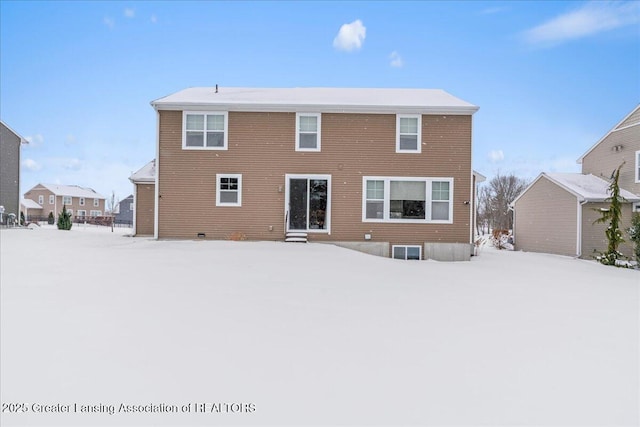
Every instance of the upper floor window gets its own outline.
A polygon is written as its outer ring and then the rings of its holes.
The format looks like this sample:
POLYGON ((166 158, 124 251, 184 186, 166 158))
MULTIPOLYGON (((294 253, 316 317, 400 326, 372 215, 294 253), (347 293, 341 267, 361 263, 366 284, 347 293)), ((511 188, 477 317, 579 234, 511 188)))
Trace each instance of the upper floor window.
POLYGON ((99 207, 100 205, 100 200, 98 199, 94 199, 93 202, 93 206, 95 207, 99 207))
POLYGON ((72 203, 72 197, 70 196, 63 196, 63 204, 66 205, 71 205, 72 203))
POLYGON ((55 195, 49 195, 49 204, 54 204, 55 202, 55 195))
POLYGON ((421 153, 421 115, 397 115, 396 134, 396 153, 421 153))
POLYGON ((85 198, 81 197, 80 199, 79 197, 79 204, 80 206, 84 206, 85 204, 85 198))
POLYGON ((45 204, 44 203, 44 197, 43 195, 39 195, 38 198, 38 203, 41 205, 45 204))
POLYGON ((228 116, 226 112, 205 113, 189 112, 183 112, 183 149, 200 149, 223 150, 227 150, 227 136, 228 116))
POLYGON ((640 183, 640 150, 635 152, 635 181, 636 183, 640 183))
POLYGON ((296 113, 296 151, 321 151, 321 114, 317 113, 296 113))
POLYGON ((216 206, 241 206, 242 186, 242 174, 216 174, 216 206))
POLYGON ((364 177, 363 194, 363 222, 394 222, 437 223, 452 223, 453 209, 453 178, 448 178, 364 177))

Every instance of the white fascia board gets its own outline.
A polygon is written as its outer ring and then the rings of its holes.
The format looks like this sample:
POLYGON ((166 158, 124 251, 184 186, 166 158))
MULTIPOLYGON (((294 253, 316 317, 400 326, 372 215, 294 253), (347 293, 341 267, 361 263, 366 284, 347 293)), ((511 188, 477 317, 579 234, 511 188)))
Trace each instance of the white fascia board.
POLYGON ((384 114, 428 114, 461 115, 472 115, 480 108, 475 106, 471 107, 462 106, 458 107, 453 106, 445 107, 403 106, 357 105, 297 104, 242 104, 228 103, 224 104, 196 103, 172 103, 156 102, 150 102, 156 111, 164 110, 179 111, 197 110, 202 111, 226 111, 249 112, 304 112, 341 113, 384 114))

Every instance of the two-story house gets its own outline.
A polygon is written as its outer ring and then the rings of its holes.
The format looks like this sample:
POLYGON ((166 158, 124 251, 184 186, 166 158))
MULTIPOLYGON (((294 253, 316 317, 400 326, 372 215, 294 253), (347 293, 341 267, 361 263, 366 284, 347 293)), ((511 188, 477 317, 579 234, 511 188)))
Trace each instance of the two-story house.
MULTIPOLYGON (((577 160, 582 166, 582 173, 542 173, 512 203, 514 211, 514 235, 516 249, 527 251, 542 252, 589 258, 606 250, 607 242, 605 231, 606 224, 593 224, 601 215, 601 209, 608 209, 609 204, 604 201, 610 196, 608 189, 613 172, 621 165, 619 181, 622 196, 628 201, 623 204, 621 229, 627 229, 630 225, 632 211, 640 208, 640 104, 577 160)), ((626 256, 633 257, 633 245, 627 240, 619 249, 626 256)))
POLYGON ((471 164, 472 140, 472 116, 478 108, 441 90, 409 89, 295 88, 280 89, 213 87, 197 87, 183 90, 152 102, 158 121, 154 233, 156 238, 190 238, 307 241, 328 242, 380 255, 406 259, 469 259, 472 231, 474 181, 471 164))
POLYGON ((56 218, 65 205, 67 210, 71 214, 73 219, 80 220, 87 217, 100 217, 104 215, 106 198, 92 189, 73 185, 38 184, 24 194, 24 198, 32 200, 42 207, 41 215, 46 218, 51 211, 56 218))
POLYGON ((122 200, 118 203, 117 208, 115 212, 115 219, 116 223, 123 224, 133 224, 134 206, 134 195, 132 194, 122 200))
POLYGON ((12 214, 17 218, 19 214, 20 204, 20 180, 21 148, 22 144, 26 144, 27 140, 21 136, 0 120, 0 223, 5 224, 8 216, 12 214))

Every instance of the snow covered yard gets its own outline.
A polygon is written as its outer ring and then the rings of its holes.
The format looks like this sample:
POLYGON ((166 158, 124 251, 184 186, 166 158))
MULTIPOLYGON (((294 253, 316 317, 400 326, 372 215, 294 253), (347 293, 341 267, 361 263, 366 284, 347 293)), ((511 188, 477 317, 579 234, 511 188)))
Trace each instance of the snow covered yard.
POLYGON ((1 230, 1 403, 26 404, 27 412, 3 412, 2 425, 592 425, 637 425, 639 421, 639 273, 566 257, 485 249, 469 263, 399 261, 370 256, 329 245, 256 242, 162 241, 123 236, 129 230, 77 226, 68 233, 44 227, 36 230, 1 230), (120 404, 133 405, 142 412, 119 412, 120 404), (153 411, 162 405, 177 407, 177 413, 153 411), (196 412, 196 403, 204 405, 206 412, 196 412), (82 405, 95 412, 81 412, 82 405))

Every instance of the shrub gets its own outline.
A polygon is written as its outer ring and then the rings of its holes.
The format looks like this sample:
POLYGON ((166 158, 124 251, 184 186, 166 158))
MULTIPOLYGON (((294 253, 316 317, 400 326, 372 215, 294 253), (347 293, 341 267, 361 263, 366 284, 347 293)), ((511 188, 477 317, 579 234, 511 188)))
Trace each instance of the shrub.
POLYGON ((57 224, 57 228, 61 230, 69 230, 72 228, 72 224, 71 215, 66 209, 66 205, 63 205, 63 209, 61 213, 59 214, 57 224))
POLYGON ((53 225, 55 222, 55 218, 53 212, 49 212, 48 219, 47 221, 49 225, 53 225))

